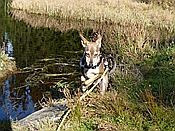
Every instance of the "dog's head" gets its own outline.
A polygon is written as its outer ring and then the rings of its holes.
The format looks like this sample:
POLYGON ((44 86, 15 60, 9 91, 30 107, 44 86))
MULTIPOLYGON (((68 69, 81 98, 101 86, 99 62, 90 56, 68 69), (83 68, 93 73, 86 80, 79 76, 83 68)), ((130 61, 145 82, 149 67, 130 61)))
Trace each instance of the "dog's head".
POLYGON ((96 42, 89 42, 86 38, 85 39, 81 33, 80 32, 80 36, 82 40, 81 39, 81 43, 84 48, 85 58, 87 65, 88 66, 90 67, 95 66, 99 63, 100 59, 100 52, 101 44, 102 36, 100 35, 98 35, 96 40, 94 41, 96 42))

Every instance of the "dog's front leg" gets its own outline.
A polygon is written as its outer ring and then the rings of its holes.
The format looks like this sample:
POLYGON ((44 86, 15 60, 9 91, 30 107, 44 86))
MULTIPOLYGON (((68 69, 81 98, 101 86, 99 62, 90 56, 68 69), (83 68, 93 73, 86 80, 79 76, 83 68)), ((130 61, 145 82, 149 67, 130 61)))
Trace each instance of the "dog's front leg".
POLYGON ((106 90, 107 90, 108 84, 108 75, 105 75, 104 77, 99 84, 100 88, 100 91, 101 95, 104 95, 106 90))
POLYGON ((84 76, 81 76, 81 82, 84 82, 86 80, 84 76))
POLYGON ((84 84, 84 83, 86 80, 84 76, 81 76, 82 89, 82 90, 84 93, 87 89, 85 85, 84 84))

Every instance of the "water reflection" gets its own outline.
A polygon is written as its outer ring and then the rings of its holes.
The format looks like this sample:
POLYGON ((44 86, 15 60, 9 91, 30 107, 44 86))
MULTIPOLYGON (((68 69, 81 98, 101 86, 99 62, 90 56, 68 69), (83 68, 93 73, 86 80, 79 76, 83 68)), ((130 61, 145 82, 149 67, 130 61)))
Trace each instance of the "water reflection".
POLYGON ((34 104, 32 100, 32 98, 30 94, 30 89, 28 83, 25 88, 24 94, 20 95, 16 87, 16 77, 17 76, 13 75, 6 79, 4 85, 1 86, 0 97, 0 120, 9 120, 7 119, 14 120, 18 120, 25 117, 30 114, 34 112, 35 110, 34 104))
POLYGON ((28 25, 29 25, 35 28, 43 28, 43 27, 52 29, 64 32, 74 29, 80 31, 89 29, 87 30, 93 29, 94 32, 96 32, 100 31, 103 36, 103 43, 109 42, 110 43, 114 43, 115 37, 116 37, 114 32, 118 31, 119 29, 120 31, 123 30, 124 32, 124 27, 123 29, 120 25, 110 22, 104 22, 86 21, 76 21, 68 19, 52 17, 41 15, 31 14, 24 11, 18 10, 10 10, 12 17, 13 18, 17 20, 22 21, 28 25))
POLYGON ((4 34, 4 39, 3 44, 5 45, 3 45, 5 49, 4 48, 5 51, 5 55, 6 53, 9 59, 14 59, 13 56, 14 55, 13 52, 13 48, 12 41, 9 39, 8 34, 6 31, 4 34))
MULTIPOLYGON (((1 86, 0 89, 0 120, 18 120, 34 112, 35 111, 34 104, 31 97, 30 92, 29 83, 27 82, 25 87, 24 87, 25 89, 23 94, 19 94, 16 84, 16 75, 12 75, 8 77, 1 86)), ((9 59, 13 59, 14 54, 12 41, 10 39, 7 32, 4 33, 3 48, 4 50, 9 59)))

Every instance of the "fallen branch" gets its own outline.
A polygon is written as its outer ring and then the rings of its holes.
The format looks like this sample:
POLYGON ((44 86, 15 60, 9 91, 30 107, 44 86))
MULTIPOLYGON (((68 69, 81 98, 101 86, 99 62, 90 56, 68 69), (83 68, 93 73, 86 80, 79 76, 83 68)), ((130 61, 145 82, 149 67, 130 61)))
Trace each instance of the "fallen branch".
POLYGON ((78 64, 74 64, 62 63, 55 63, 53 64, 48 64, 47 67, 49 66, 53 66, 58 65, 67 66, 78 67, 80 67, 76 65, 78 64))
POLYGON ((68 76, 76 74, 76 72, 72 73, 68 73, 56 74, 44 74, 45 77, 51 77, 64 76, 68 76))
POLYGON ((84 85, 87 87, 88 85, 93 83, 96 79, 100 77, 99 74, 97 74, 95 75, 91 78, 85 81, 83 84, 84 85))
POLYGON ((60 130, 65 120, 71 111, 71 109, 69 109, 64 116, 57 130, 57 131, 61 131, 60 130))

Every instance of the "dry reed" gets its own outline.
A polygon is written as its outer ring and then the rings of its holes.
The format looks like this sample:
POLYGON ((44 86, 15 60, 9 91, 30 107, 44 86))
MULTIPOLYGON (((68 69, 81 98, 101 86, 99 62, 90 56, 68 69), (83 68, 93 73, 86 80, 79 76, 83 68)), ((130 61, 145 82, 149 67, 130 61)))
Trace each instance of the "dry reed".
POLYGON ((83 0, 77 0, 71 1, 73 0, 47 0, 43 1, 39 0, 12 0, 11 7, 15 9, 21 9, 31 13, 46 14, 54 16, 61 16, 71 18, 81 19, 88 20, 97 20, 102 21, 111 20, 111 21, 116 23, 121 22, 126 23, 124 22, 140 23, 145 24, 149 26, 151 25, 155 25, 170 26, 174 24, 174 19, 175 17, 174 12, 171 12, 167 10, 163 10, 161 7, 152 5, 153 4, 147 4, 135 2, 131 0, 91 0, 87 1, 83 0))

